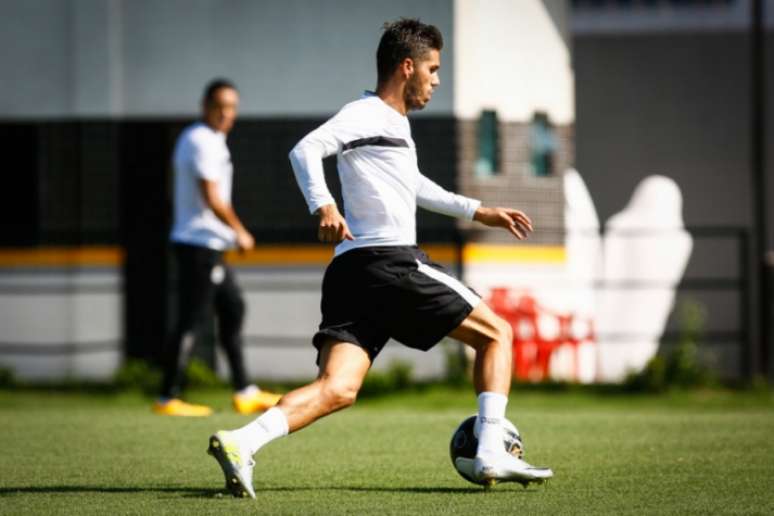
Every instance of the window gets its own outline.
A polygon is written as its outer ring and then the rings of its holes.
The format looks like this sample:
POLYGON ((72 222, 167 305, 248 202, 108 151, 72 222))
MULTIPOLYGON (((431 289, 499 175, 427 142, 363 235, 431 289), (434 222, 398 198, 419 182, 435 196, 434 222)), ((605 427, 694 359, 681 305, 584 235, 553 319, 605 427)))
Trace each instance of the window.
POLYGON ((553 175, 553 171, 557 144, 554 130, 551 125, 548 116, 545 112, 536 112, 530 125, 530 163, 532 171, 535 176, 543 177, 553 175))
POLYGON ((475 165, 475 175, 479 177, 488 177, 499 173, 499 154, 498 150, 499 130, 498 122, 496 112, 492 110, 483 110, 480 116, 477 127, 477 159, 475 165))

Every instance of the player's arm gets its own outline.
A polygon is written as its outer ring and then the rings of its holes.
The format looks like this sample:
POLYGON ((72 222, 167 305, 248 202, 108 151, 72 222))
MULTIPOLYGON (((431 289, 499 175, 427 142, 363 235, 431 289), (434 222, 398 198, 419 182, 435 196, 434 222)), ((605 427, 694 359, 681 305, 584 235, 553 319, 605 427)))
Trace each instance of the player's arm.
POLYGON ((501 227, 506 229, 520 240, 526 239, 529 233, 533 231, 532 223, 528 216, 520 210, 510 208, 496 207, 488 207, 480 206, 474 214, 473 219, 488 226, 495 227, 501 227))
POLYGON ((335 201, 328 188, 324 177, 323 158, 334 154, 338 149, 338 140, 336 136, 336 117, 330 120, 306 136, 291 150, 289 157, 296 181, 307 203, 310 213, 319 216, 318 229, 318 239, 323 242, 339 242, 345 239, 354 239, 347 225, 346 221, 337 208, 335 201))
POLYGON ((446 190, 425 176, 420 173, 417 188, 417 205, 427 210, 457 218, 468 220, 472 220, 476 211, 480 205, 480 201, 463 196, 446 190))
POLYGON ((222 158, 222 153, 214 146, 216 145, 211 138, 200 138, 194 139, 190 165, 195 175, 201 199, 204 203, 215 215, 221 221, 233 229, 235 233, 237 247, 242 250, 248 250, 254 248, 254 240, 251 234, 246 230, 229 202, 222 199, 218 190, 218 183, 220 166, 219 162, 222 158))
POLYGON ((236 214, 231 204, 223 201, 218 191, 218 185, 217 181, 199 178, 198 183, 201 196, 208 208, 214 213, 216 217, 235 231, 236 237, 236 243, 239 249, 244 250, 251 250, 254 246, 254 238, 246 229, 236 214))
POLYGON ((517 238, 521 240, 526 238, 528 233, 532 231, 532 225, 530 219, 521 211, 509 208, 493 207, 483 207, 479 201, 472 199, 447 191, 425 176, 421 174, 417 191, 417 204, 421 207, 436 212, 459 218, 470 220, 475 220, 488 226, 505 228, 517 238))

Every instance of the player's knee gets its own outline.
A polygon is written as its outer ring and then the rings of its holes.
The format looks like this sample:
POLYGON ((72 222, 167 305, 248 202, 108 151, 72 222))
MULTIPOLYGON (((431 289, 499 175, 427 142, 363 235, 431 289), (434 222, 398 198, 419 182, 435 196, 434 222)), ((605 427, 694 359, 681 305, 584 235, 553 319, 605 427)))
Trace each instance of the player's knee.
POLYGON ((513 338, 513 331, 510 324, 505 320, 499 317, 495 317, 488 321, 485 330, 482 334, 483 342, 485 346, 510 346, 513 338))
POLYGON ((498 317, 491 322, 491 325, 487 332, 487 339, 482 348, 492 351, 496 351, 505 361, 511 362, 511 355, 513 336, 513 331, 511 325, 504 319, 498 317))
POLYGON ((513 341, 513 330, 511 324, 507 321, 501 318, 498 318, 497 325, 497 340, 510 347, 513 341))
POLYGON ((324 398, 331 411, 348 407, 354 404, 357 398, 358 388, 354 383, 340 380, 333 380, 326 382, 323 391, 324 398))

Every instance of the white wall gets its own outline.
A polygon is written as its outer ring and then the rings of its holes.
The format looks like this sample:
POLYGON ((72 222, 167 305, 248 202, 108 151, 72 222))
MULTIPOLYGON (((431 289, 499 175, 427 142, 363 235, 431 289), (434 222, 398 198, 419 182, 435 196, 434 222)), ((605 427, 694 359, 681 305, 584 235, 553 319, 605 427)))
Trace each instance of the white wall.
POLYGON ((566 42, 565 27, 558 25, 566 21, 566 17, 555 15, 569 8, 564 0, 551 2, 551 12, 542 0, 490 0, 486 1, 466 0, 455 0, 455 95, 454 112, 459 117, 469 119, 478 117, 482 109, 495 109, 502 121, 529 121, 535 111, 546 111, 553 123, 568 124, 574 122, 574 81, 570 50, 566 42))
MULTIPOLYGON (((0 270, 0 368, 9 368, 17 379, 53 381, 67 379, 110 380, 121 364, 123 355, 123 297, 119 269, 15 269, 0 270)), ((314 378, 317 373, 316 352, 311 340, 320 322, 320 287, 324 269, 237 267, 240 285, 244 289, 247 306, 244 331, 246 367, 249 378, 269 381, 300 381, 314 378)), ((441 345, 425 353, 390 342, 374 365, 374 370, 386 370, 397 360, 410 364, 414 379, 441 378, 445 372, 445 348, 441 345)), ((227 366, 218 346, 218 372, 226 381, 229 377, 227 366)))
POLYGON ((0 343, 0 367, 11 369, 17 378, 28 380, 56 380, 69 378, 102 380, 111 378, 123 355, 123 297, 119 269, 107 267, 96 270, 63 269, 27 270, 4 269, 0 275, 0 343))

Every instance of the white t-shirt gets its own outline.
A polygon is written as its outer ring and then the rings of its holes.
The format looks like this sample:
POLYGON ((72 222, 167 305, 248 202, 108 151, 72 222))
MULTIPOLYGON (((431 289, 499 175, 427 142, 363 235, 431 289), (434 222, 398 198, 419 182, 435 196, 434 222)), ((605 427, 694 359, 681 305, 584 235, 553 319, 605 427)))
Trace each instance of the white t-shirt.
POLYGON ((445 190, 419 172, 415 147, 408 119, 389 106, 373 93, 367 92, 363 97, 344 106, 335 116, 303 138, 290 152, 290 160, 297 181, 312 214, 323 205, 336 203, 325 182, 322 158, 337 154, 338 171, 342 187, 345 218, 355 241, 345 240, 336 247, 336 255, 357 247, 393 245, 416 245, 416 206, 459 218, 471 219, 481 202, 445 190))
POLYGON ((227 203, 231 202, 233 168, 225 134, 215 131, 201 121, 186 128, 177 140, 173 156, 174 174, 174 221, 170 237, 171 241, 222 250, 233 247, 235 240, 235 232, 218 218, 206 204, 201 194, 198 180, 203 179, 217 183, 220 197, 227 203))

